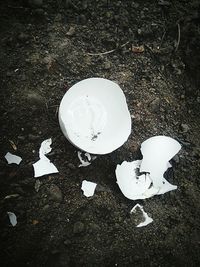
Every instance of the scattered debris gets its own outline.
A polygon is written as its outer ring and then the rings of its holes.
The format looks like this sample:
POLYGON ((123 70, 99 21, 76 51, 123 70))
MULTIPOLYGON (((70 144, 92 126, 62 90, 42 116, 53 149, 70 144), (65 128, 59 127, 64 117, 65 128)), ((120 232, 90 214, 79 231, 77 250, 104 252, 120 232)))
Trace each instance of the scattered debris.
POLYGON ((78 151, 78 157, 81 163, 78 167, 86 167, 90 165, 92 161, 96 159, 97 158, 96 156, 92 156, 88 153, 86 152, 84 155, 86 159, 85 161, 84 158, 83 159, 82 154, 83 152, 78 151))
POLYGON ((10 222, 13 227, 17 225, 17 219, 16 215, 12 212, 7 212, 10 222))
POLYGON ((41 184, 40 180, 38 179, 37 179, 34 186, 36 192, 40 192, 39 191, 41 184))
POLYGON ((71 26, 70 27, 67 33, 65 34, 68 36, 73 36, 75 33, 75 27, 71 26))
POLYGON ((97 185, 98 184, 85 180, 83 180, 81 189, 82 189, 84 194, 86 197, 90 197, 94 195, 95 189, 97 185))
POLYGON ((20 196, 19 194, 10 194, 12 195, 8 195, 4 197, 5 201, 7 199, 16 198, 20 196))
POLYGON ((63 197, 62 193, 60 189, 57 185, 53 184, 52 184, 49 189, 48 191, 49 191, 50 198, 54 201, 59 203, 61 202, 63 197))
POLYGON ((33 225, 37 225, 39 222, 39 221, 34 219, 32 222, 33 225))
POLYGON ((117 165, 116 171, 116 176, 118 185, 123 194, 128 198, 133 200, 140 199, 144 199, 149 198, 155 195, 159 195, 177 189, 177 186, 171 184, 164 178, 164 174, 167 169, 173 167, 169 162, 176 154, 181 149, 181 145, 175 140, 169 137, 165 136, 156 136, 149 139, 142 143, 141 147, 141 151, 143 155, 143 159, 130 162, 123 161, 121 165, 117 165))
POLYGON ((38 177, 49 174, 54 173, 58 173, 58 170, 54 164, 50 162, 50 161, 45 155, 49 153, 52 149, 50 146, 52 144, 52 140, 51 138, 42 142, 41 145, 39 152, 39 154, 40 160, 33 164, 34 172, 34 177, 38 177))
POLYGON ((134 46, 132 45, 131 51, 135 53, 143 53, 145 49, 144 50, 144 45, 138 46, 134 46))
POLYGON ((125 43, 115 49, 112 49, 112 50, 100 53, 87 53, 88 55, 93 56, 99 56, 106 55, 112 53, 116 51, 120 48, 122 48, 129 44, 129 41, 125 43))
POLYGON ((9 152, 8 151, 6 155, 5 156, 6 161, 7 159, 8 164, 14 164, 12 163, 19 165, 22 160, 22 158, 9 152))
POLYGON ((139 205, 141 204, 136 204, 132 209, 130 212, 131 213, 135 213, 137 212, 137 208, 139 208, 143 215, 144 221, 138 224, 136 227, 142 227, 146 226, 154 221, 153 220, 152 218, 148 216, 148 214, 144 211, 143 206, 139 205))
POLYGON ((85 228, 85 226, 83 222, 79 221, 78 221, 74 223, 73 229, 73 233, 75 234, 79 234, 83 232, 85 228))
POLYGON ((15 145, 14 141, 10 140, 9 141, 14 151, 15 150, 16 151, 17 150, 17 146, 15 145))

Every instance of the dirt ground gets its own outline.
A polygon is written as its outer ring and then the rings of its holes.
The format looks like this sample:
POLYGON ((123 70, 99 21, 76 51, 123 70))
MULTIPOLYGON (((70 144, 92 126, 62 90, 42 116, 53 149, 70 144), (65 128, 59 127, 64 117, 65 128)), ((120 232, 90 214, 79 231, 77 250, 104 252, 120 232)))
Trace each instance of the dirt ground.
POLYGON ((41 0, 24 1, 16 0, 7 0, 0 3, 0 78, 1 88, 0 93, 1 107, 0 210, 0 262, 2 267, 27 266, 31 267, 118 266, 200 266, 200 182, 199 178, 200 157, 199 118, 200 94, 199 90, 200 80, 200 7, 198 1, 167 1, 163 0, 135 1, 88 0, 83 1, 41 0), (97 157, 89 167, 79 168, 78 149, 71 145, 62 134, 58 122, 57 116, 59 104, 64 94, 74 83, 89 77, 103 77, 117 82, 125 93, 132 120, 132 132, 128 140, 122 147, 110 154, 97 157), (179 141, 182 146, 181 152, 172 160, 173 172, 168 173, 168 180, 178 186, 177 190, 141 201, 132 201, 125 198, 116 183, 115 166, 125 160, 130 161, 140 158, 140 144, 146 139, 155 135, 168 135, 179 141), (47 175, 37 179, 34 177, 32 164, 38 160, 38 152, 41 142, 51 137, 53 141, 52 150, 49 157, 59 170, 58 174, 47 175), (146 227, 137 228, 138 218, 129 212, 136 203, 142 204, 145 211, 155 220, 146 227), (94 197, 86 198, 81 190, 81 184, 84 179, 98 183, 94 197), (22 157, 23 161, 18 166, 14 164, 8 165, 4 157, 8 151, 22 157), (7 212, 16 213, 18 224, 14 227, 10 224, 7 212), (34 187, 39 184, 39 188, 34 187))

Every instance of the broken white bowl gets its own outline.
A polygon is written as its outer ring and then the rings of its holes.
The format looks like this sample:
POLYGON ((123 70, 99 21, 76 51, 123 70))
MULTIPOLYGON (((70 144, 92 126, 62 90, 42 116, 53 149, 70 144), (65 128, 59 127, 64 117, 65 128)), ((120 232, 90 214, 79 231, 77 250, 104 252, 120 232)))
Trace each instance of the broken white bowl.
POLYGON ((59 111, 59 121, 61 129, 66 138, 74 145, 84 151, 94 154, 106 154, 115 150, 124 144, 127 140, 131 132, 131 117, 127 105, 125 96, 119 85, 109 80, 101 78, 90 78, 81 81, 72 86, 65 94, 60 104, 59 111))
POLYGON ((169 166, 169 160, 170 160, 178 153, 181 148, 181 145, 174 139, 170 137, 166 136, 154 136, 144 141, 141 145, 141 150, 143 157, 140 168, 140 172, 149 172, 152 180, 153 182, 154 187, 161 188, 163 185, 163 179, 162 179, 165 172, 169 166))

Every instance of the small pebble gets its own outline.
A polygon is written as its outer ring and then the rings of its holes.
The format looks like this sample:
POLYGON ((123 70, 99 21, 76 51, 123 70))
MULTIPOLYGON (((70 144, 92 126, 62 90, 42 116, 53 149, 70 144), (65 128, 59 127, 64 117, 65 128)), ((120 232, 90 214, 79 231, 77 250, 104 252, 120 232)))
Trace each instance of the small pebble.
POLYGON ((62 193, 60 189, 57 185, 53 184, 52 184, 49 189, 49 194, 51 199, 56 202, 61 202, 62 200, 62 193))
POLYGON ((181 124, 181 128, 182 132, 187 133, 190 129, 190 127, 186 124, 182 123, 184 124, 181 124))
POLYGON ((77 221, 74 225, 73 229, 73 233, 75 234, 79 234, 83 232, 85 227, 83 223, 79 221, 77 221))

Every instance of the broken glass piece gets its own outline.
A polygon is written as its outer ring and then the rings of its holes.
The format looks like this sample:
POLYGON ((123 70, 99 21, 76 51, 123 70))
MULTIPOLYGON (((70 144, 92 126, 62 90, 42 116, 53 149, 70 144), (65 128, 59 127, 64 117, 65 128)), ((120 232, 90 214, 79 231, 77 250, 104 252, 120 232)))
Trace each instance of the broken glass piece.
POLYGON ((17 219, 16 215, 12 212, 7 212, 10 222, 13 227, 17 225, 17 219))
POLYGON ((90 197, 94 195, 95 189, 97 185, 98 184, 85 180, 83 180, 81 189, 82 189, 84 194, 86 197, 90 197))
POLYGON ((6 161, 7 159, 8 164, 12 164, 13 163, 19 165, 22 160, 22 158, 9 152, 8 151, 6 155, 5 156, 6 161))
POLYGON ((153 219, 152 218, 148 216, 148 214, 144 211, 143 206, 139 205, 141 204, 136 204, 132 209, 130 212, 131 213, 135 213, 137 212, 137 208, 139 208, 143 214, 144 221, 138 224, 136 227, 143 227, 148 225, 149 224, 153 222, 153 219))
POLYGON ((153 187, 161 189, 163 186, 163 176, 165 172, 169 166, 169 160, 173 158, 179 151, 181 148, 181 146, 177 141, 170 137, 166 136, 155 136, 148 139, 141 144, 141 150, 143 157, 140 168, 140 172, 147 172, 149 173, 153 183, 153 187))

